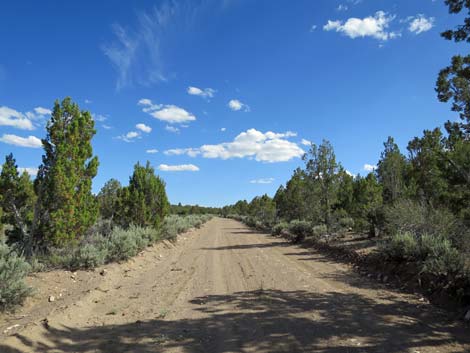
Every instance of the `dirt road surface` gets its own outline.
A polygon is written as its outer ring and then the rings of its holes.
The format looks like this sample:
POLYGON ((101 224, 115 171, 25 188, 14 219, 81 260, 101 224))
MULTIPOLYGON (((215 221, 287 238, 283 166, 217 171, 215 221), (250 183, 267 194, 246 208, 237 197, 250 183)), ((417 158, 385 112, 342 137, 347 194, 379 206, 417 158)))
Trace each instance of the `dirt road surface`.
MULTIPOLYGON (((0 353, 34 352, 74 352, 78 353, 99 352, 316 352, 332 353, 347 352, 406 352, 415 353, 438 352, 470 352, 470 329, 449 320, 435 308, 423 302, 416 296, 397 292, 353 272, 348 266, 330 261, 320 254, 253 231, 236 221, 215 218, 198 230, 183 235, 176 245, 158 244, 127 263, 108 266, 103 277, 99 272, 75 274, 83 281, 73 280, 74 294, 62 295, 50 303, 46 300, 27 305, 19 317, 8 316, 0 319, 0 353)), ((67 285, 55 282, 54 288, 67 285)), ((60 279, 58 274, 46 274, 60 279)))

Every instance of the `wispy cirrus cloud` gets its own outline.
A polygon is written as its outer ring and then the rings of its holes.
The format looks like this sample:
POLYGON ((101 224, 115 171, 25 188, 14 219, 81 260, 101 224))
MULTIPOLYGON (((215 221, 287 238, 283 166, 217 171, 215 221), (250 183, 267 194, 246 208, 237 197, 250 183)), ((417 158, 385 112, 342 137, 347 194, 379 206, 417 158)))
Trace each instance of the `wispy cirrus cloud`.
POLYGON ((288 138, 296 136, 296 133, 290 132, 280 133, 276 133, 269 131, 265 133, 259 131, 255 129, 250 129, 241 133, 231 142, 227 142, 214 145, 207 144, 197 148, 184 148, 170 149, 163 152, 167 155, 187 155, 191 157, 201 156, 204 158, 216 158, 220 159, 243 158, 253 159, 257 161, 269 163, 281 162, 285 162, 295 158, 299 158, 305 153, 297 144, 288 140, 288 138))
POLYGON ((271 184, 273 183, 275 179, 273 178, 259 178, 261 179, 256 179, 250 180, 250 183, 253 184, 271 184))

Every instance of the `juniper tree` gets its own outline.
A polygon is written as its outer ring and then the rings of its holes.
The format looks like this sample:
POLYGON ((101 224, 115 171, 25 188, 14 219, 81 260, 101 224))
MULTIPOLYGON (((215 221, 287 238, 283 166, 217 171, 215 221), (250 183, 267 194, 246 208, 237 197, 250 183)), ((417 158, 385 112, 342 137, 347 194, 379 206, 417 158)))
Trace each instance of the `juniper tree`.
POLYGON ((144 227, 152 227, 156 229, 160 227, 164 217, 168 214, 169 208, 169 204, 165 189, 165 183, 161 178, 155 175, 154 169, 148 161, 145 167, 137 163, 134 167, 134 171, 130 179, 128 187, 122 189, 120 193, 120 209, 119 220, 123 226, 127 226, 133 224, 144 227))
POLYGON ((42 238, 56 245, 64 245, 82 236, 95 221, 98 213, 97 203, 91 192, 92 180, 97 175, 98 158, 93 155, 91 141, 96 132, 94 128, 94 122, 90 113, 86 111, 81 111, 78 105, 72 102, 71 98, 67 97, 62 102, 56 101, 51 117, 47 125, 47 136, 42 141, 45 153, 42 159, 35 185, 38 196, 37 214, 38 220, 38 231, 42 238))
POLYGON ((119 198, 120 192, 122 188, 121 183, 115 179, 111 179, 107 181, 100 191, 97 196, 100 212, 100 216, 105 219, 113 219, 115 215, 118 211, 119 203, 119 198))
POLYGON ((4 211, 2 217, 2 223, 11 225, 11 229, 7 229, 5 233, 7 237, 7 243, 14 245, 29 256, 32 250, 32 231, 33 213, 35 198, 33 186, 29 174, 25 171, 20 176, 16 162, 12 154, 6 156, 0 175, 0 208, 4 211))

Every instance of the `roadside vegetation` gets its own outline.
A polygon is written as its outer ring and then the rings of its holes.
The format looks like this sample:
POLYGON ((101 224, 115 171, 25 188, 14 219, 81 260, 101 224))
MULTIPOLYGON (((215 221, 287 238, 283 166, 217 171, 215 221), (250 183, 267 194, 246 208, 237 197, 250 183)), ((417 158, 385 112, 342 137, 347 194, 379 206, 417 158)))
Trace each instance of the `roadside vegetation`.
POLYGON ((47 136, 43 141, 44 153, 37 177, 33 182, 27 172, 20 174, 13 154, 5 156, 0 175, 0 309, 8 309, 20 304, 32 291, 24 282, 25 276, 31 271, 39 271, 60 268, 73 270, 82 269, 92 269, 106 263, 128 260, 150 245, 164 239, 174 242, 178 234, 194 227, 199 227, 211 217, 205 214, 191 215, 169 215, 171 207, 167 198, 164 181, 156 175, 154 169, 148 162, 145 166, 137 163, 126 187, 122 186, 118 180, 110 179, 96 196, 91 193, 92 179, 96 176, 99 164, 98 158, 93 155, 91 140, 95 133, 93 120, 89 112, 81 110, 69 97, 55 104, 51 118, 47 125, 47 136))
MULTIPOLYGON (((394 264, 393 271, 414 272, 413 280, 418 283, 430 294, 444 292, 454 300, 465 305, 470 304, 470 56, 454 56, 450 65, 439 73, 435 89, 440 102, 451 102, 451 109, 459 115, 461 121, 446 121, 443 129, 424 130, 422 136, 414 137, 408 144, 406 153, 402 152, 391 136, 386 140, 379 161, 366 176, 352 175, 337 161, 333 147, 330 142, 325 140, 319 145, 312 144, 304 157, 304 167, 296 169, 288 183, 280 186, 273 199, 266 195, 255 198, 250 202, 243 200, 223 209, 223 214, 243 221, 251 227, 285 236, 295 242, 305 241, 328 243, 333 239, 338 239, 348 234, 368 235, 378 246, 376 252, 368 258, 382 264, 394 264)), ((466 24, 442 34, 445 39, 470 42, 470 30, 466 24)), ((456 0, 445 0, 452 14, 470 10, 470 3, 456 0)))

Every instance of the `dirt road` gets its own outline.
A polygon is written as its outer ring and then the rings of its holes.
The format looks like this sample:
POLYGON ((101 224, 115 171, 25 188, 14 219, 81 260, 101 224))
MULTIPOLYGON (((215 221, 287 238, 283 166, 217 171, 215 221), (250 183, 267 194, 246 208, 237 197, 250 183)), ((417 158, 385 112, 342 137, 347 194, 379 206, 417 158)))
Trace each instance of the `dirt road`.
POLYGON ((238 222, 231 220, 213 219, 199 230, 183 236, 175 247, 154 246, 129 263, 107 267, 107 273, 101 278, 95 276, 83 284, 83 294, 75 298, 47 304, 56 305, 43 322, 32 314, 29 325, 0 338, 0 352, 110 352, 363 352, 466 352, 470 346, 470 330, 462 325, 449 322, 434 308, 419 301, 417 297, 395 292, 356 274, 346 266, 329 261, 324 256, 287 243, 283 240, 254 232, 238 222))

